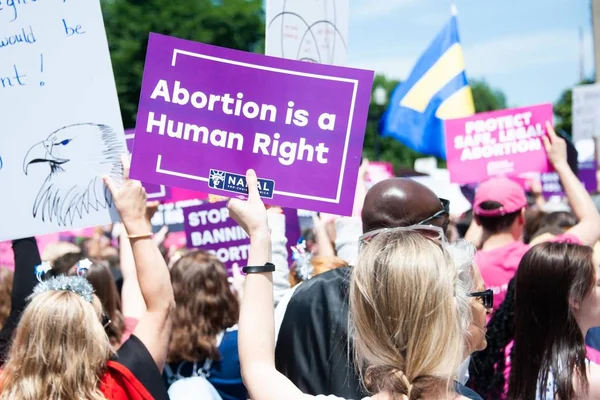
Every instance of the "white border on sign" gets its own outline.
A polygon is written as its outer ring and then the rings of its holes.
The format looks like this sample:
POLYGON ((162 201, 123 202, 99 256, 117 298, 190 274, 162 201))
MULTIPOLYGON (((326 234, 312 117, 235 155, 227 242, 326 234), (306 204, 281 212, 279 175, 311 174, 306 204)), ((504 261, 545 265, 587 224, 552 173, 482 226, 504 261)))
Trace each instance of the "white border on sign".
MULTIPOLYGON (((148 199, 152 199, 166 196, 166 189, 164 185, 159 185, 160 187, 160 192, 147 193, 147 197, 148 199)), ((129 134, 125 134, 125 138, 126 140, 135 138, 135 134, 129 134)))
MULTIPOLYGON (((359 81, 355 79, 328 76, 288 70, 226 59, 191 52, 178 49, 173 49, 172 67, 176 66, 177 55, 180 54, 212 61, 278 73, 319 79, 349 83, 353 83, 353 92, 347 130, 341 167, 341 172, 338 184, 337 194, 335 199, 325 198, 289 192, 275 191, 272 193, 283 196, 293 197, 332 203, 339 203, 341 195, 343 181, 345 174, 345 167, 352 125, 354 111, 359 81)), ((159 173, 189 179, 208 182, 208 178, 168 170, 161 168, 162 155, 158 154, 157 157, 156 172, 159 173)))

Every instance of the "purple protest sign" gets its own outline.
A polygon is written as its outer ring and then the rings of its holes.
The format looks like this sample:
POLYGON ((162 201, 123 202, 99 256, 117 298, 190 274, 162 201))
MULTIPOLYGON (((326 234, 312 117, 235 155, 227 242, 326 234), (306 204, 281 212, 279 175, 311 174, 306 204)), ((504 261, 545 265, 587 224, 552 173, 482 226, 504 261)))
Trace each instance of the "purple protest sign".
MULTIPOLYGON (((578 176, 588 192, 593 193, 597 192, 597 177, 596 173, 597 169, 597 165, 595 161, 583 162, 579 163, 578 176)), ((552 196, 564 196, 565 194, 564 190, 560 182, 559 175, 555 172, 541 174, 540 178, 542 186, 542 192, 545 198, 548 198, 552 196)))
POLYGON ((246 193, 245 173, 248 168, 254 168, 259 178, 259 191, 268 203, 285 207, 309 209, 345 215, 351 215, 374 72, 287 60, 211 46, 155 34, 150 34, 136 128, 137 136, 133 152, 131 174, 134 179, 231 197, 246 193))
MULTIPOLYGON (((170 196, 170 190, 166 186, 143 182, 143 185, 147 193, 147 198, 150 200, 155 200, 159 201, 164 200, 170 196)), ((135 135, 135 130, 130 129, 125 131, 125 136, 127 148, 129 153, 132 153, 135 135)))
MULTIPOLYGON (((166 203, 173 203, 184 202, 190 200, 203 200, 208 198, 207 193, 200 193, 174 187, 168 187, 151 183, 143 182, 142 183, 147 193, 148 199, 159 201, 166 203)), ((134 129, 125 130, 126 145, 130 154, 131 154, 134 146, 135 133, 134 129)))
POLYGON ((209 252, 215 254, 226 267, 230 276, 231 274, 231 267, 236 263, 240 266, 245 266, 248 258, 248 253, 250 241, 243 229, 230 217, 226 206, 228 202, 220 202, 218 203, 206 203, 196 206, 188 207, 184 208, 184 220, 187 245, 190 248, 198 248, 209 252))

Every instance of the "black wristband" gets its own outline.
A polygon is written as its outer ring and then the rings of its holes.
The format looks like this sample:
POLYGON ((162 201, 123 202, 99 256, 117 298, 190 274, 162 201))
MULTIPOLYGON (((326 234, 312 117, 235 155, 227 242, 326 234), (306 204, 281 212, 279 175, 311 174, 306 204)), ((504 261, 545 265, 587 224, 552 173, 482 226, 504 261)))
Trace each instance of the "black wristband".
POLYGON ((263 266, 247 266, 242 268, 242 272, 246 274, 255 273, 261 273, 274 272, 275 270, 275 265, 269 262, 268 262, 263 266))

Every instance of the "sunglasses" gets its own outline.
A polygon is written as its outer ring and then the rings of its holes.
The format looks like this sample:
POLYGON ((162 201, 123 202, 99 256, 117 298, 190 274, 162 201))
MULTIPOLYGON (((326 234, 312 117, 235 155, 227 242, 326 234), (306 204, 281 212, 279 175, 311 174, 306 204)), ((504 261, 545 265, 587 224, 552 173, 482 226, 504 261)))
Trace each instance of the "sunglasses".
POLYGON ((110 318, 109 318, 107 314, 103 313, 102 314, 101 318, 101 322, 103 326, 103 328, 105 328, 106 329, 112 322, 110 318))
POLYGON ((441 198, 439 199, 442 205, 442 209, 431 216, 420 222, 416 225, 424 225, 437 218, 444 216, 449 215, 450 207, 450 201, 446 199, 441 198))
POLYGON ((468 297, 473 297, 480 298, 484 307, 487 309, 492 309, 493 307, 493 290, 491 289, 487 289, 487 290, 480 292, 475 292, 467 294, 468 297))
POLYGON ((443 230, 437 226, 425 225, 413 225, 406 227, 384 228, 368 232, 360 236, 359 241, 360 245, 364 245, 371 241, 377 235, 384 232, 388 233, 395 232, 414 232, 418 233, 427 238, 439 243, 447 243, 447 240, 443 230))

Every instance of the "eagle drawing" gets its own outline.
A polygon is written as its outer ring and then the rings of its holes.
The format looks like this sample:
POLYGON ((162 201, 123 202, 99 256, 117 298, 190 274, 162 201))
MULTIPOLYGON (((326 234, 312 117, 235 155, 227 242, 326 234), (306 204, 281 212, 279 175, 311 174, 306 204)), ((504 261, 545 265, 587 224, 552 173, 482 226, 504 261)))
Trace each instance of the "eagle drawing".
POLYGON ((123 168, 119 157, 125 152, 124 146, 110 127, 103 124, 83 123, 63 127, 50 134, 46 139, 32 146, 24 157, 23 170, 26 175, 34 168, 44 167, 48 169, 48 174, 41 186, 33 205, 33 216, 43 221, 56 222, 61 226, 72 225, 74 220, 90 213, 90 208, 94 210, 112 207, 112 197, 102 180, 102 176, 110 176, 117 181, 121 180, 123 168))

